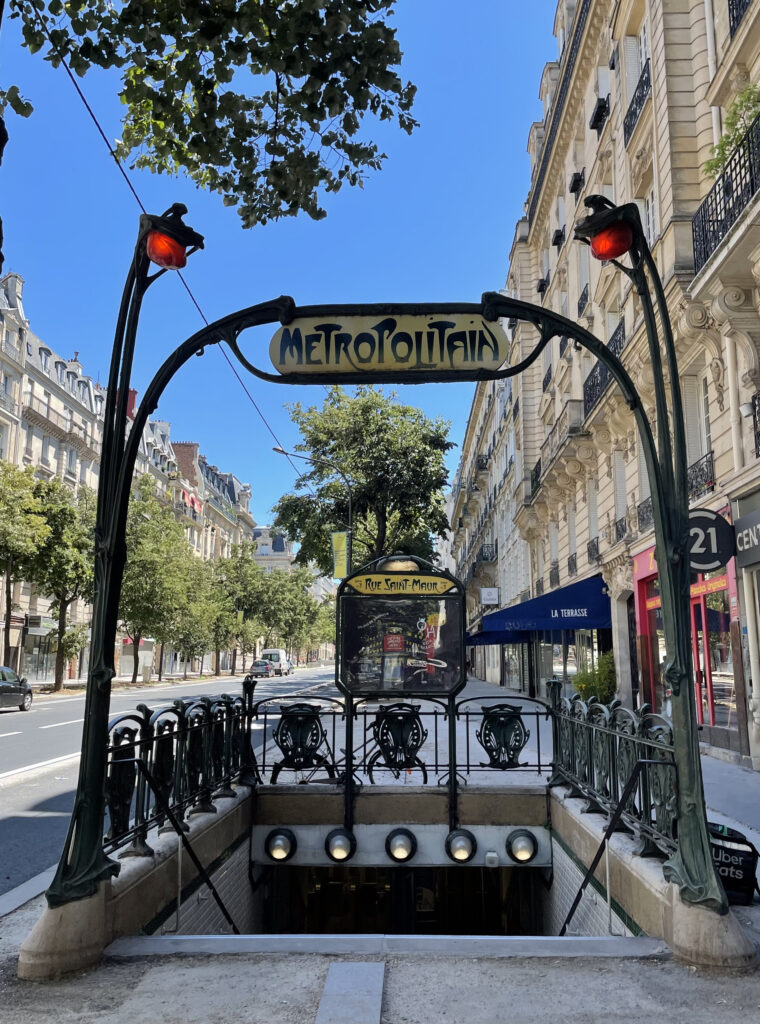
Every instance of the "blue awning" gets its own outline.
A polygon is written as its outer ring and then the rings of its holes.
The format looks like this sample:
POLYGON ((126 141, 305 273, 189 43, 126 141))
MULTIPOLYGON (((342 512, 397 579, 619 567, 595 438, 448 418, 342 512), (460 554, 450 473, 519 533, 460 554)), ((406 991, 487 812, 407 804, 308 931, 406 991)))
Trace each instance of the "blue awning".
MULTIPOLYGON (((488 614, 483 617, 480 635, 496 632, 529 632, 550 630, 554 631, 589 628, 611 628, 611 610, 609 598, 601 574, 555 590, 534 599, 488 614)), ((493 640, 480 642, 513 642, 493 640)))
POLYGON ((528 642, 529 638, 527 634, 518 632, 511 630, 489 630, 466 635, 466 646, 475 646, 501 644, 512 644, 528 642))

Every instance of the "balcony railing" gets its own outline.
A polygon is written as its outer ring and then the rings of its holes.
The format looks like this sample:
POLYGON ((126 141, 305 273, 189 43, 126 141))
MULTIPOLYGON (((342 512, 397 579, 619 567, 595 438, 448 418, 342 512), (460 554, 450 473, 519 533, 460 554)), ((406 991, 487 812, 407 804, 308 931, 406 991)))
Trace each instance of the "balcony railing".
POLYGON ((654 524, 652 497, 645 498, 637 507, 638 529, 640 533, 644 533, 650 530, 654 524))
POLYGON ((692 228, 695 274, 699 272, 739 218, 760 187, 760 115, 752 124, 744 138, 728 160, 722 173, 698 209, 692 221, 692 228))
POLYGON ((755 451, 756 457, 760 459, 760 393, 756 393, 752 399, 753 421, 753 428, 755 451))
POLYGON ((589 284, 587 283, 581 292, 578 302, 578 316, 581 316, 587 307, 589 298, 589 284))
POLYGON ((635 90, 624 119, 624 142, 627 147, 645 103, 651 92, 651 62, 648 58, 642 70, 635 90))
POLYGON ((735 35, 744 16, 752 0, 728 0, 729 28, 731 39, 735 35))
POLYGON ((688 481, 689 499, 692 501, 713 490, 715 486, 713 459, 713 452, 711 451, 694 463, 688 469, 688 481))
POLYGON ((577 573, 577 553, 573 553, 568 556, 567 568, 569 577, 575 576, 577 573))
POLYGON ((531 496, 535 495, 539 487, 542 471, 541 460, 539 457, 531 473, 531 496))
MULTIPOLYGON (((597 361, 584 382, 584 416, 587 417, 600 400, 612 378, 611 372, 601 361, 597 361)), ((626 343, 624 318, 620 320, 607 345, 609 351, 618 356, 622 353, 626 343)))
POLYGON ((542 384, 542 391, 545 393, 548 389, 551 383, 552 375, 552 367, 550 364, 545 373, 542 384))
POLYGON ((551 588, 559 588, 560 576, 559 565, 555 562, 550 566, 549 583, 551 588))
POLYGON ((237 516, 232 506, 225 503, 215 497, 215 496, 211 495, 206 499, 211 505, 213 507, 234 522, 237 522, 237 516))
POLYGON ((26 396, 23 401, 23 405, 25 413, 29 411, 46 421, 47 425, 57 428, 57 435, 61 440, 82 444, 97 455, 101 452, 101 443, 89 436, 84 426, 75 422, 71 414, 65 415, 51 408, 49 404, 33 396, 26 396))
POLYGON ((498 550, 497 543, 491 544, 482 544, 478 552, 477 561, 484 563, 489 563, 495 561, 497 557, 498 550))
POLYGON ((476 465, 478 472, 486 470, 488 466, 488 454, 480 454, 476 456, 476 465))
POLYGON ((0 391, 0 407, 13 414, 18 416, 18 404, 14 401, 12 397, 4 392, 0 391))
POLYGON ((582 432, 584 419, 583 404, 580 399, 570 399, 565 404, 551 431, 541 447, 541 456, 544 467, 548 467, 555 457, 568 437, 582 432))
POLYGON ((6 339, 3 342, 3 349, 6 354, 15 361, 20 364, 24 362, 19 348, 14 345, 6 339))
POLYGON ((617 518, 615 522, 615 530, 616 542, 622 541, 625 537, 627 533, 627 519, 625 515, 624 516, 617 518))
POLYGON ((599 538, 597 537, 589 541, 587 545, 587 556, 589 563, 594 564, 599 561, 599 538))

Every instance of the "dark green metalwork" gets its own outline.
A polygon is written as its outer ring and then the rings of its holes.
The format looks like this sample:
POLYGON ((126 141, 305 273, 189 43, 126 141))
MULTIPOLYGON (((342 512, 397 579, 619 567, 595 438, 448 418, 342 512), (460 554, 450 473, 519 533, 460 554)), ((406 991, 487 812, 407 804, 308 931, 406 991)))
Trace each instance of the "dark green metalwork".
POLYGON ((520 766, 519 757, 529 738, 531 732, 525 728, 521 715, 521 706, 499 704, 482 707, 483 720, 481 729, 475 733, 489 759, 488 766, 503 769, 510 769, 520 766))
MULTIPOLYGON (((235 312, 207 326, 182 343, 162 365, 148 388, 127 436, 126 409, 139 313, 145 291, 164 271, 150 275, 144 236, 156 226, 195 249, 203 239, 181 222, 184 207, 174 207, 162 218, 143 216, 117 322, 106 405, 96 533, 95 597, 93 606, 91 667, 88 679, 80 773, 71 824, 56 876, 46 896, 52 906, 93 894, 100 881, 118 872, 119 864, 106 856, 102 847, 109 703, 118 607, 125 556, 126 513, 135 460, 142 432, 164 389, 180 367, 207 345, 226 341, 242 365, 259 378, 278 384, 397 383, 507 379, 531 367, 554 336, 569 338, 585 348, 609 369, 637 423, 650 482, 667 656, 665 675, 673 695, 674 757, 680 781, 674 800, 678 844, 665 867, 667 877, 678 883, 682 898, 725 913, 728 905, 710 856, 701 774, 694 695, 690 682, 691 657, 688 594, 689 579, 687 473, 682 406, 674 343, 662 285, 645 238, 635 203, 616 208, 601 196, 585 200, 594 213, 577 227, 575 237, 586 241, 610 224, 625 220, 634 232, 630 269, 612 260, 632 281, 641 299, 653 373, 658 440, 656 446, 642 401, 620 359, 585 329, 552 311, 496 293, 485 293, 480 304, 449 305, 439 304, 299 306, 287 296, 235 312), (499 370, 445 370, 413 375, 400 369, 358 374, 336 373, 275 375, 256 368, 240 350, 239 337, 248 327, 279 322, 285 325, 296 317, 449 312, 528 321, 538 330, 539 340, 532 352, 518 364, 499 370), (648 280, 652 283, 662 334, 670 392, 673 438, 671 443, 661 345, 648 280)), ((353 700, 346 701, 347 789, 353 788, 353 700)), ((453 702, 449 700, 449 764, 456 764, 453 702)), ((348 800, 346 828, 350 828, 353 803, 348 800)), ((249 753, 246 766, 250 777, 256 770, 249 753)), ((455 821, 455 779, 450 814, 455 821)), ((592 759, 587 755, 582 768, 587 773, 592 759)))

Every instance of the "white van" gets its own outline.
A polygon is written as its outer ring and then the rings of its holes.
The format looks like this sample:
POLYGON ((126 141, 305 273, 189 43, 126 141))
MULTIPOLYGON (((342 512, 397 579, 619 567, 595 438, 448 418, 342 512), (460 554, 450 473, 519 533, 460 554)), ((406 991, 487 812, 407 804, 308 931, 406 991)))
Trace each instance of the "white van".
POLYGON ((261 659, 271 662, 276 674, 281 676, 291 673, 291 667, 284 649, 264 649, 261 654, 261 659))

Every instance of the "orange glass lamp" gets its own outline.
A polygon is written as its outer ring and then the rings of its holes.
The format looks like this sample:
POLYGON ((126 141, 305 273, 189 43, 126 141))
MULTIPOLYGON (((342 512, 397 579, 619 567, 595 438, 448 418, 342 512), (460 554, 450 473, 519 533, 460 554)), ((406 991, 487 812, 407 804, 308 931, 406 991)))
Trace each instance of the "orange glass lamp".
POLYGON ((186 247, 170 235, 159 230, 153 229, 146 235, 146 250, 149 260, 164 269, 179 270, 186 266, 187 260, 186 247))
POLYGON ((621 220, 610 224, 588 239, 593 257, 603 261, 607 261, 619 258, 632 248, 634 239, 633 227, 628 223, 621 220))

